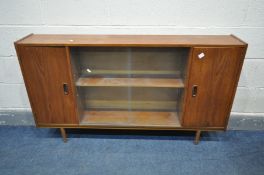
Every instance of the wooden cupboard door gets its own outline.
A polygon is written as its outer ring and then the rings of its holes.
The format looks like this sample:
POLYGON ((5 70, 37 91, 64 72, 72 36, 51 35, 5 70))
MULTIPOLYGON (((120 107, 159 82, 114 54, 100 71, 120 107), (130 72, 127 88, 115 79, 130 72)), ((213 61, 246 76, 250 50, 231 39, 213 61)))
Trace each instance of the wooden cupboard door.
POLYGON ((187 94, 183 119, 182 126, 195 127, 226 127, 232 104, 244 58, 245 48, 232 47, 224 48, 206 48, 200 47, 193 49, 189 74, 189 78, 187 90, 187 94))
POLYGON ((65 47, 32 47, 18 47, 18 54, 26 86, 35 120, 37 125, 58 124, 77 124, 78 122, 75 109, 75 103, 73 93, 73 87, 71 79, 71 72, 69 58, 67 58, 66 49, 65 47))

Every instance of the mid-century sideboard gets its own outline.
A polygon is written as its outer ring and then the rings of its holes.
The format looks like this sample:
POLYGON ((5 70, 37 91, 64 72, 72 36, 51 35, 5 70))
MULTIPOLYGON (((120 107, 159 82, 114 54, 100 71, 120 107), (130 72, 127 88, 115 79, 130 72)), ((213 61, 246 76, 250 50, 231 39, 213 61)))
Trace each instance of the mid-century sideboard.
POLYGON ((35 121, 37 127, 60 128, 64 141, 67 141, 65 128, 127 129, 144 130, 187 130, 196 131, 195 143, 199 142, 201 131, 220 130, 226 130, 230 113, 247 47, 246 43, 233 35, 73 35, 31 34, 15 42, 16 49, 30 102, 35 121))

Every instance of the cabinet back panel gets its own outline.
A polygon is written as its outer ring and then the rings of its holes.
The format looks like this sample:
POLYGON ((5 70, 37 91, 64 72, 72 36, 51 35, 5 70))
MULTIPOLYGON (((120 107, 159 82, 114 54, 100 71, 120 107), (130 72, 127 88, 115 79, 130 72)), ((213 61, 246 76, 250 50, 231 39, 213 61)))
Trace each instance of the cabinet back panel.
POLYGON ((86 110, 92 109, 125 110, 151 110, 155 111, 159 110, 164 111, 178 111, 178 101, 182 93, 183 89, 167 88, 142 88, 120 87, 78 87, 79 96, 83 97, 82 100, 83 105, 86 110))

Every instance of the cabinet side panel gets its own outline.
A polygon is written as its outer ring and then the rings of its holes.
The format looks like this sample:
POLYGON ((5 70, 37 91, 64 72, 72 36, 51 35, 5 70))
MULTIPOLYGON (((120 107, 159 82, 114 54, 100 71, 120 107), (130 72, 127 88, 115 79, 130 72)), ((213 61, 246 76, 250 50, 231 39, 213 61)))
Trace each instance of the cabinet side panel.
POLYGON ((183 121, 183 126, 200 127, 226 127, 226 121, 229 115, 233 100, 233 95, 237 86, 238 78, 241 68, 241 64, 243 61, 244 57, 241 56, 244 51, 244 48, 234 47, 229 47, 225 48, 194 48, 190 73, 190 79, 188 84, 187 101, 186 99, 185 111, 183 121), (193 96, 193 87, 197 85, 197 92, 196 96, 193 96), (198 56, 203 52, 204 56, 200 60, 198 56))
MULTIPOLYGON (((232 91, 230 102, 229 109, 227 109, 228 112, 225 123, 225 130, 227 127, 229 119, 233 104, 239 81, 241 73, 245 58, 247 50, 248 45, 246 43, 245 47, 238 48, 238 55, 240 62, 238 66, 238 69, 237 74, 234 80, 235 85, 234 85, 235 87, 233 89, 233 93, 232 91)), ((245 41, 240 40, 243 42, 245 41)))
POLYGON ((17 47, 18 53, 23 74, 32 108, 35 118, 36 124, 77 124, 78 122, 75 109, 75 102, 73 96, 72 86, 72 82, 70 76, 69 64, 67 60, 66 49, 63 47, 25 47, 21 46, 17 47), (68 94, 65 94, 64 91, 63 84, 66 84, 68 89, 68 94))

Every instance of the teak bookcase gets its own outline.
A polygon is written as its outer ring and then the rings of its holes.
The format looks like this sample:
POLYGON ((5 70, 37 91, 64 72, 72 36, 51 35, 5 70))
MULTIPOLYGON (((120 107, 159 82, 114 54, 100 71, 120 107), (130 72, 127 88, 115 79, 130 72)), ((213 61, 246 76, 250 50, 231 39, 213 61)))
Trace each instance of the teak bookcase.
POLYGON ((66 135, 65 128, 127 129, 148 130, 191 130, 196 131, 195 143, 199 142, 201 131, 216 130, 225 130, 227 125, 243 62, 247 48, 247 44, 233 35, 223 35, 219 36, 207 35, 202 36, 194 35, 39 35, 31 34, 15 42, 15 45, 35 121, 37 127, 43 127, 60 128, 64 141, 66 141, 66 135))

